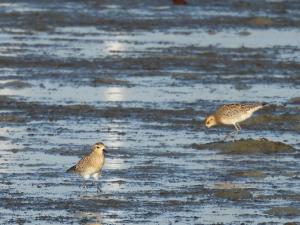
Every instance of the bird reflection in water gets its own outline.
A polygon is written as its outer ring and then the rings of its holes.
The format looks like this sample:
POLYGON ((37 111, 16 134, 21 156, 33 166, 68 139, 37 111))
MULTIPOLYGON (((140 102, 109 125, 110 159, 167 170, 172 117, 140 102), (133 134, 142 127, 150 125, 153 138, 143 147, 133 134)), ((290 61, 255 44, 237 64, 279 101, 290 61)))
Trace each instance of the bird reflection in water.
POLYGON ((99 213, 91 212, 79 212, 78 215, 80 216, 80 220, 84 222, 81 224, 88 225, 102 225, 103 223, 102 224, 102 219, 99 213))

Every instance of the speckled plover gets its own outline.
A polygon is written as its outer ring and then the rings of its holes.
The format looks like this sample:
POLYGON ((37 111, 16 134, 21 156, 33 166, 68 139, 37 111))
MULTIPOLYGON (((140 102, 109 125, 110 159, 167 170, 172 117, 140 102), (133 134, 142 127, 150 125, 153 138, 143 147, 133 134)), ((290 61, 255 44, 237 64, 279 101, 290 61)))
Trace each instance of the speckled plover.
POLYGON ((87 180, 91 177, 93 178, 94 182, 95 186, 96 184, 97 192, 101 191, 96 182, 97 181, 100 174, 105 161, 105 152, 106 154, 105 146, 103 143, 99 142, 92 146, 92 150, 90 154, 88 155, 83 156, 83 157, 78 163, 67 170, 67 172, 72 172, 80 175, 84 178, 84 182, 83 186, 86 190, 86 180, 87 180))

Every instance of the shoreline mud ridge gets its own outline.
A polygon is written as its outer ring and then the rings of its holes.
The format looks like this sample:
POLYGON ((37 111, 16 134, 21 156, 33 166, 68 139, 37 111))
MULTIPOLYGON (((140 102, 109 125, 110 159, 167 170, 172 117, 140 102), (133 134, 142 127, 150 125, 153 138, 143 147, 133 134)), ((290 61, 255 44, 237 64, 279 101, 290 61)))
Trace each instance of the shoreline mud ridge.
POLYGON ((192 144, 191 147, 196 149, 199 150, 207 149, 214 150, 221 150, 222 153, 227 154, 267 154, 286 153, 290 153, 296 150, 291 146, 285 143, 272 141, 263 138, 258 140, 250 139, 243 139, 235 141, 227 142, 215 142, 204 144, 192 144))

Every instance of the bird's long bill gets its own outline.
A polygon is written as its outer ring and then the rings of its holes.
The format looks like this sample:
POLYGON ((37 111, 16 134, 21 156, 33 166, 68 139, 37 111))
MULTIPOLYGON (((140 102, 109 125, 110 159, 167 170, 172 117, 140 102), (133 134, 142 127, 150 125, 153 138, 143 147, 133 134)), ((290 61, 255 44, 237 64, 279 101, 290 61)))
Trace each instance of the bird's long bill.
POLYGON ((103 152, 106 154, 109 152, 105 149, 103 149, 103 152))

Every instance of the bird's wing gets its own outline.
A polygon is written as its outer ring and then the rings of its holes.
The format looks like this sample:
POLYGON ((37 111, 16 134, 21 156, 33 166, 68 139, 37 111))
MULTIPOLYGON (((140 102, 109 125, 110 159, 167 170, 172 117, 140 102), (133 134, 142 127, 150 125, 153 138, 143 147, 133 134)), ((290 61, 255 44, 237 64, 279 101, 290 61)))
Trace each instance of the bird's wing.
POLYGON ((75 170, 76 172, 80 172, 80 171, 84 170, 84 169, 86 165, 87 164, 88 164, 90 160, 90 156, 88 155, 84 155, 86 156, 83 156, 81 160, 79 160, 77 164, 75 166, 75 170))
POLYGON ((217 110, 217 114, 227 117, 231 117, 239 114, 242 107, 241 104, 227 104, 222 106, 217 110))
POLYGON ((251 114, 256 111, 262 108, 263 108, 264 105, 260 103, 257 103, 253 104, 248 104, 242 105, 242 108, 249 113, 251 113, 251 114))
POLYGON ((69 168, 66 172, 71 173, 71 172, 75 172, 75 166, 73 166, 69 168))

